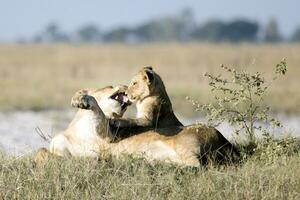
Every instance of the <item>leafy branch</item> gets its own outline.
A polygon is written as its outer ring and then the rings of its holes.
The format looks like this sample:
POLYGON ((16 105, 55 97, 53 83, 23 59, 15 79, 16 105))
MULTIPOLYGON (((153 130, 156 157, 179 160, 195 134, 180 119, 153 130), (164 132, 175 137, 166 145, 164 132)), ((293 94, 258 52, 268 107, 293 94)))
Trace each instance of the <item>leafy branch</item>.
POLYGON ((273 81, 277 79, 280 75, 285 75, 287 71, 287 64, 284 58, 281 62, 276 65, 273 78, 271 82, 267 82, 260 72, 251 73, 244 70, 240 71, 221 65, 221 69, 227 74, 229 78, 219 75, 217 76, 207 73, 203 75, 209 79, 209 84, 211 87, 211 91, 214 93, 215 103, 212 103, 201 105, 196 101, 192 101, 193 105, 195 106, 197 111, 205 111, 209 123, 215 125, 225 121, 235 126, 235 134, 245 133, 251 143, 256 141, 255 131, 259 130, 267 134, 267 130, 260 126, 256 126, 257 122, 264 122, 276 126, 281 126, 280 122, 269 115, 270 107, 262 105, 266 93, 273 81))

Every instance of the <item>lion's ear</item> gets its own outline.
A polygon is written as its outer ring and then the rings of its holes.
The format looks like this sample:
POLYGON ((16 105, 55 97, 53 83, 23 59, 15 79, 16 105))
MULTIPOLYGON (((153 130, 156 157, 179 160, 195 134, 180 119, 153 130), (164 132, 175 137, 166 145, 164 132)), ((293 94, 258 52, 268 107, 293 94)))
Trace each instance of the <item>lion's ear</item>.
POLYGON ((144 70, 145 74, 145 78, 150 85, 153 81, 154 79, 154 70, 153 72, 152 67, 148 67, 146 68, 145 66, 144 70))

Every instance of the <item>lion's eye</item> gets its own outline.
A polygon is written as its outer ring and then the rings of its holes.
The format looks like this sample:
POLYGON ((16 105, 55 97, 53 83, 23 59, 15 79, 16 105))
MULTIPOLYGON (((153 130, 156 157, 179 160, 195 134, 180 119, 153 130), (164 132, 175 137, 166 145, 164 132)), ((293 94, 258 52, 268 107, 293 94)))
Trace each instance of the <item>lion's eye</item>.
POLYGON ((137 85, 137 82, 134 82, 133 84, 134 86, 137 85))

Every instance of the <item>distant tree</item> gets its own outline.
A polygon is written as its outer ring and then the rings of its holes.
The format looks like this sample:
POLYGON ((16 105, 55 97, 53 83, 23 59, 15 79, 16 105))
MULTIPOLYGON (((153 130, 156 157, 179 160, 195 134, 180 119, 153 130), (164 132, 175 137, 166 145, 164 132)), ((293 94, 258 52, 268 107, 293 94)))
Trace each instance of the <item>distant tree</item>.
POLYGON ((237 20, 227 23, 225 23, 221 21, 216 20, 214 21, 210 21, 205 24, 204 25, 197 28, 192 34, 193 38, 197 39, 198 40, 215 42, 226 41, 230 42, 251 41, 256 41, 258 32, 259 26, 256 22, 252 22, 247 20, 237 20))
POLYGON ((282 40, 282 38, 279 32, 279 30, 277 22, 275 19, 271 19, 267 25, 265 31, 264 41, 267 42, 278 42, 282 40))
POLYGON ((61 30, 59 25, 55 23, 51 23, 46 27, 45 32, 46 36, 48 36, 48 39, 52 42, 69 42, 70 40, 69 36, 65 33, 62 31, 61 30))
POLYGON ((34 36, 32 40, 33 43, 40 43, 44 41, 42 41, 42 37, 39 33, 38 35, 34 36))
POLYGON ((221 34, 224 27, 225 26, 223 22, 219 21, 210 21, 205 24, 204 25, 197 28, 191 33, 192 38, 196 39, 197 40, 207 41, 214 42, 220 41, 222 38, 221 34))
POLYGON ((104 38, 103 36, 104 41, 109 42, 126 42, 128 38, 129 38, 132 33, 132 30, 128 28, 124 27, 120 27, 120 28, 115 29, 111 31, 110 31, 104 35, 104 38))
POLYGON ((298 27, 292 35, 291 40, 291 41, 296 42, 300 42, 300 27, 299 28, 298 27))
MULTIPOLYGON (((72 34, 68 34, 61 30, 60 26, 57 23, 53 22, 47 25, 42 32, 34 36, 31 41, 39 43, 42 42, 72 42, 76 41, 85 42, 97 42, 101 41, 108 42, 123 42, 128 43, 151 42, 187 41, 192 40, 215 42, 226 42, 257 41, 259 27, 258 23, 253 21, 240 19, 232 21, 228 23, 218 20, 209 21, 203 25, 199 26, 196 25, 195 18, 192 10, 188 8, 185 8, 178 14, 174 16, 160 18, 148 21, 132 28, 126 26, 118 27, 107 32, 103 33, 94 25, 90 24, 82 26, 72 34)), ((276 41, 280 36, 276 21, 274 21, 268 25, 265 39, 268 41, 276 41)))
POLYGON ((149 21, 142 24, 134 28, 121 27, 113 30, 109 32, 104 35, 104 41, 109 42, 124 42, 128 43, 145 42, 151 42, 174 41, 185 41, 189 40, 192 31, 195 25, 194 18, 193 14, 191 10, 187 8, 182 11, 179 15, 170 17, 165 17, 149 21))
POLYGON ((39 42, 37 43, 44 42, 51 42, 49 43, 55 42, 53 43, 62 42, 70 42, 70 36, 62 31, 61 30, 58 24, 57 24, 53 22, 49 24, 48 24, 42 32, 38 34, 33 38, 33 42, 39 42))
POLYGON ((143 41, 150 42, 171 41, 180 40, 181 33, 183 25, 182 24, 181 20, 176 17, 167 17, 160 19, 151 21, 142 25, 137 27, 134 31, 135 34, 143 41))
POLYGON ((96 42, 101 41, 102 37, 100 30, 95 26, 93 25, 86 25, 82 27, 77 31, 77 32, 78 37, 81 42, 96 42))
POLYGON ((196 23, 194 15, 193 10, 189 8, 184 8, 179 16, 180 24, 181 24, 179 36, 181 41, 186 41, 191 39, 191 35, 193 31, 194 31, 196 27, 196 23))
POLYGON ((137 27, 133 31, 134 35, 141 41, 149 42, 172 41, 186 41, 190 39, 191 32, 195 29, 195 24, 194 15, 191 9, 185 7, 178 16, 165 17, 149 21, 137 27))
POLYGON ((47 25, 49 26, 46 26, 45 31, 45 33, 49 35, 49 36, 53 36, 53 37, 59 33, 60 31, 59 25, 53 22, 47 25))
POLYGON ((236 42, 245 41, 250 41, 252 42, 257 40, 257 32, 258 34, 259 27, 258 23, 249 21, 250 20, 237 20, 233 21, 224 26, 220 34, 221 36, 221 40, 224 41, 236 42))

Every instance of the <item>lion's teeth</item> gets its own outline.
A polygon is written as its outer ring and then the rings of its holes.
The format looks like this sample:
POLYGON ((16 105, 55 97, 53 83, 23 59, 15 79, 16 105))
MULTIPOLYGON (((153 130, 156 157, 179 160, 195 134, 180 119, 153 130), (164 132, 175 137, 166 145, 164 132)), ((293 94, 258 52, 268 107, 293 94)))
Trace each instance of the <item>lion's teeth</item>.
POLYGON ((123 100, 124 102, 128 102, 129 100, 127 96, 123 96, 123 100))

